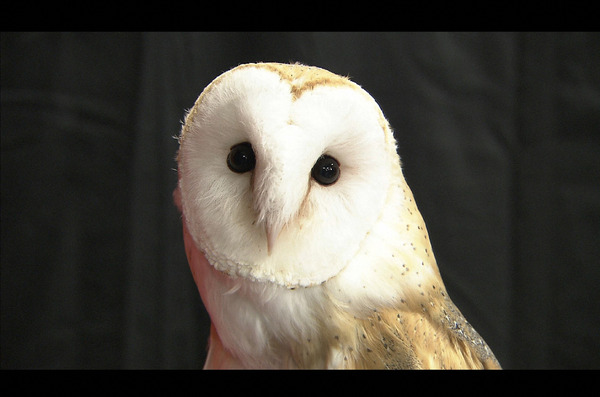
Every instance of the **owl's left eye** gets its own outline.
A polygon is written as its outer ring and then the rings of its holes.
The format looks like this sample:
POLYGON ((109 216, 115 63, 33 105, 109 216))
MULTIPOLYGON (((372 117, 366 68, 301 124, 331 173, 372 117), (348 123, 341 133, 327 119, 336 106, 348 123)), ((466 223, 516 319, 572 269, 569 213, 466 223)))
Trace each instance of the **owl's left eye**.
POLYGON ((254 169, 256 160, 254 152, 250 143, 248 142, 244 142, 235 145, 230 148, 230 151, 227 157, 227 164, 230 170, 236 173, 244 173, 250 171, 254 169))
POLYGON ((322 155, 316 162, 312 169, 311 174, 314 179, 320 184, 325 186, 330 185, 336 182, 340 175, 340 170, 338 161, 334 158, 328 155, 322 155))

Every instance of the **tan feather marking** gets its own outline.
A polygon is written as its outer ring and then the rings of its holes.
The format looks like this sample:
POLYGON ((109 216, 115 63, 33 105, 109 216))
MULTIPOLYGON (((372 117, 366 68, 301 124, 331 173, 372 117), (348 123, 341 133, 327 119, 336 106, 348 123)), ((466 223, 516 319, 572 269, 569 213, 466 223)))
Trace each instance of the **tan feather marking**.
POLYGON ((250 63, 238 66, 222 74, 213 80, 204 90, 197 99, 195 103, 186 116, 179 139, 179 143, 181 144, 186 134, 196 115, 198 107, 202 102, 203 98, 210 93, 215 86, 225 77, 229 74, 237 70, 252 67, 265 69, 278 74, 282 80, 287 81, 290 85, 290 91, 293 100, 297 100, 304 93, 318 86, 324 85, 333 86, 345 86, 356 90, 373 102, 377 108, 379 113, 379 123, 386 132, 390 132, 390 128, 383 114, 371 96, 367 93, 357 84, 353 82, 348 78, 341 76, 320 68, 312 66, 306 66, 298 63, 292 64, 268 63, 250 63))
MULTIPOLYGON (((454 333, 449 324, 437 321, 437 311, 424 308, 421 312, 401 310, 400 308, 375 311, 365 319, 355 319, 354 331, 338 338, 345 359, 344 364, 345 368, 364 369, 468 369, 501 368, 487 347, 476 345, 483 342, 475 332, 475 339, 460 336, 454 333)), ((474 331, 468 325, 469 333, 474 331)))
POLYGON ((310 90, 319 85, 342 86, 347 86, 355 89, 359 88, 356 85, 346 78, 316 67, 306 66, 298 63, 294 64, 263 63, 255 65, 272 71, 279 74, 282 79, 288 82, 291 86, 291 92, 294 100, 298 99, 303 93, 310 90))

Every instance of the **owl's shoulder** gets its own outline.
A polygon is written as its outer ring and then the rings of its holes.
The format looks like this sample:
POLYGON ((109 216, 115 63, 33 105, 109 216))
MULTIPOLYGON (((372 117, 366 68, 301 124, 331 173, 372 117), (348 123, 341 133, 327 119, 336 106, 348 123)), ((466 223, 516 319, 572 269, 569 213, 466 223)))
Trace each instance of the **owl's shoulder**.
POLYGON ((374 310, 368 317, 354 318, 354 323, 345 345, 340 345, 338 356, 343 357, 342 365, 348 368, 381 369, 495 369, 500 367, 495 357, 482 339, 458 311, 451 313, 445 321, 441 321, 437 313, 407 311, 402 308, 390 308, 381 310, 374 310))

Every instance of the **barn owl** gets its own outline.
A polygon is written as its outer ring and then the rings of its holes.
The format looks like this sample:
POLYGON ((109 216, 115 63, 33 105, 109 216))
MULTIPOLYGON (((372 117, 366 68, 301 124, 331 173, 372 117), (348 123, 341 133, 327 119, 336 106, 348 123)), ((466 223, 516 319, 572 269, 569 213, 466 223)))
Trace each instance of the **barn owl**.
POLYGON ((320 68, 296 64, 259 63, 241 65, 222 74, 206 87, 187 114, 179 137, 178 166, 179 183, 173 195, 182 215, 184 240, 189 264, 203 302, 211 318, 211 331, 205 368, 391 368, 501 368, 493 353, 452 302, 442 282, 423 219, 403 175, 393 132, 374 99, 355 82, 320 68))

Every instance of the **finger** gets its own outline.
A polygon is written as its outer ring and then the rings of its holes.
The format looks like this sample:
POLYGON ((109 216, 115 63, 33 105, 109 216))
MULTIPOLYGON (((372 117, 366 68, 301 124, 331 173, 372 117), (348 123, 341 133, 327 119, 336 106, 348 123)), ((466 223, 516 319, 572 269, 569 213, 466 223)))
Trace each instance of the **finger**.
POLYGON ((185 217, 183 217, 182 221, 184 244, 189 266, 196 284, 200 288, 202 279, 203 277, 209 269, 209 263, 202 251, 198 249, 187 227, 185 217))

